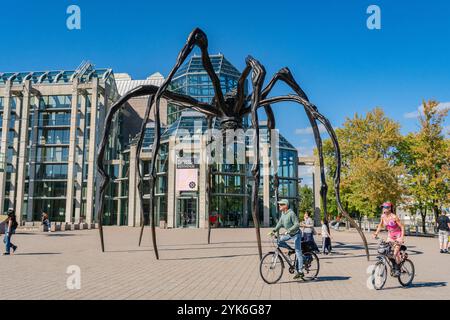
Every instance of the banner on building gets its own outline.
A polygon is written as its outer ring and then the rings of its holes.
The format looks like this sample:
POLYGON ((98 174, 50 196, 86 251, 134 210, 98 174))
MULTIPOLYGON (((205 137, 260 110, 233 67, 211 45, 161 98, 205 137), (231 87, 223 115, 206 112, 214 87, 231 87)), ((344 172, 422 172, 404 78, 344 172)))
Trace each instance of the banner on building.
POLYGON ((176 182, 176 191, 198 191, 198 184, 199 166, 198 161, 195 161, 195 159, 190 157, 179 157, 177 159, 176 182))

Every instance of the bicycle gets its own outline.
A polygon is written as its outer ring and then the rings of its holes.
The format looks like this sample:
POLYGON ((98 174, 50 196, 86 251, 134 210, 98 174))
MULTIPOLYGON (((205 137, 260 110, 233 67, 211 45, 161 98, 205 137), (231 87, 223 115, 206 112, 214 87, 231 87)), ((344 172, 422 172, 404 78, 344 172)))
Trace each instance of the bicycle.
POLYGON ((393 277, 397 277, 400 284, 404 287, 409 286, 412 282, 414 278, 415 274, 415 268, 413 262, 408 258, 408 254, 406 253, 407 247, 402 245, 399 253, 401 257, 401 261, 399 265, 399 269, 400 271, 399 275, 395 275, 394 268, 395 258, 393 255, 393 244, 382 240, 379 242, 377 261, 374 268, 372 272, 372 284, 376 290, 381 290, 384 286, 386 282, 387 278, 387 269, 389 266, 390 276, 393 277))
MULTIPOLYGON (((294 249, 288 245, 288 253, 286 256, 279 246, 278 236, 272 234, 271 242, 275 250, 267 253, 262 259, 260 263, 260 274, 262 278, 266 283, 271 284, 277 283, 281 278, 285 269, 284 261, 289 265, 289 273, 294 274, 297 269, 297 258, 294 249)), ((316 254, 312 252, 312 248, 309 248, 305 242, 302 242, 303 266, 302 270, 305 275, 301 278, 305 281, 311 281, 317 278, 320 267, 319 259, 316 254)))

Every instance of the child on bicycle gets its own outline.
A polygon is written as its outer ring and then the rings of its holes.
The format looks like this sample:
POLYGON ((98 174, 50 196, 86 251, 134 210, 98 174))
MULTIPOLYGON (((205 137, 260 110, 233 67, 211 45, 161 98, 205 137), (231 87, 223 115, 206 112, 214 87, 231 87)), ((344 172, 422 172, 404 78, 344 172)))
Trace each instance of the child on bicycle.
POLYGON ((394 273, 397 277, 400 274, 399 265, 401 263, 400 248, 404 241, 404 237, 405 231, 404 227, 397 215, 393 211, 393 204, 390 202, 385 202, 382 206, 383 212, 380 223, 375 233, 374 234, 374 238, 377 238, 380 231, 383 226, 385 226, 388 232, 387 242, 392 243, 394 250, 394 257, 395 261, 394 266, 394 273))
POLYGON ((279 238, 279 247, 290 248, 286 241, 294 240, 295 249, 297 260, 297 272, 293 279, 303 278, 304 276, 302 271, 303 267, 303 259, 301 247, 302 231, 301 233, 300 226, 298 217, 289 206, 289 202, 286 198, 278 202, 280 210, 282 214, 276 226, 270 234, 276 233, 282 228, 286 229, 284 235, 279 238))

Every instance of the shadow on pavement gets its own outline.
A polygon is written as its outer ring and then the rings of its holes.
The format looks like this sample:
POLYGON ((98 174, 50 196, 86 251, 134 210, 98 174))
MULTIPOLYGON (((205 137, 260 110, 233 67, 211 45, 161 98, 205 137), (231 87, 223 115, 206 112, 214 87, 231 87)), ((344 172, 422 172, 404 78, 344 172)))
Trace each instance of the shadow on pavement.
POLYGON ((240 257, 247 256, 258 256, 258 254, 242 254, 240 255, 229 255, 217 256, 201 257, 183 258, 178 258, 160 259, 161 260, 171 261, 184 260, 202 260, 207 259, 226 258, 240 257))
POLYGON ((59 255, 63 253, 16 253, 12 255, 17 256, 25 256, 30 255, 28 256, 41 255, 59 255))
POLYGON ((295 282, 302 283, 314 283, 318 282, 337 281, 345 281, 351 279, 351 277, 345 276, 328 276, 320 277, 320 276, 315 279, 316 280, 309 281, 295 280, 285 281, 281 281, 276 284, 283 284, 295 282))
POLYGON ((419 283, 414 283, 412 284, 408 287, 406 288, 413 288, 430 287, 442 287, 447 286, 447 282, 423 282, 419 283))
POLYGON ((447 286, 447 282, 420 282, 418 283, 412 283, 410 286, 406 287, 399 286, 393 287, 388 287, 383 289, 383 290, 402 289, 422 288, 441 287, 445 287, 447 286))

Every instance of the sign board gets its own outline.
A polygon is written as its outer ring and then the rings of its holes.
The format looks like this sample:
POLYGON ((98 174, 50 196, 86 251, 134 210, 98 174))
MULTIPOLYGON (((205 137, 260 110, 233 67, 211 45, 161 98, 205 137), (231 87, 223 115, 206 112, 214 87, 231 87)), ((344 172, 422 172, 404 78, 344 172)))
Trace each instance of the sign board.
POLYGON ((198 191, 198 185, 199 165, 195 158, 189 157, 177 157, 176 181, 176 191, 198 191))

